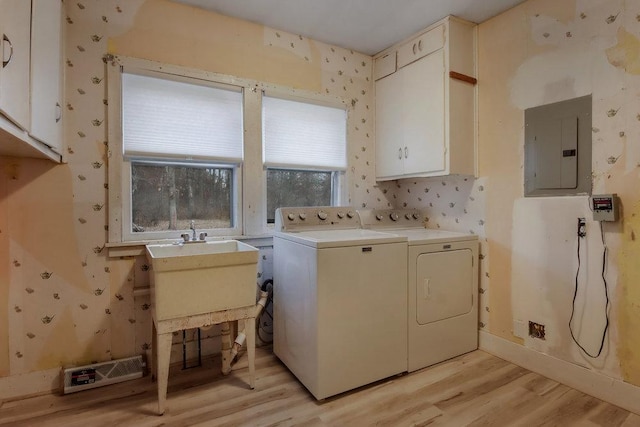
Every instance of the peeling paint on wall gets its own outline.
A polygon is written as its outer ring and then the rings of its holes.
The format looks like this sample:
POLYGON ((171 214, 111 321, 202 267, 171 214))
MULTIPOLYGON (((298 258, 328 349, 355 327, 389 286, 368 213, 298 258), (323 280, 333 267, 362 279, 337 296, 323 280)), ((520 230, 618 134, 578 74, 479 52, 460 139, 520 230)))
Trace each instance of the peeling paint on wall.
POLYGON ((625 215, 622 242, 619 257, 620 279, 623 285, 617 296, 620 303, 618 309, 619 314, 618 321, 619 334, 621 339, 618 347, 620 366, 624 380, 633 384, 640 385, 640 340, 637 333, 640 323, 640 202, 636 202, 625 215))
POLYGON ((628 32, 622 27, 618 30, 618 41, 617 45, 606 50, 608 61, 614 66, 622 69, 629 74, 640 75, 640 40, 634 35, 628 32))
POLYGON ((637 261, 640 257, 633 236, 637 222, 640 151, 637 142, 640 135, 640 124, 637 98, 640 82, 637 77, 640 30, 636 2, 592 0, 554 2, 547 0, 531 0, 481 25, 479 29, 480 97, 480 174, 491 182, 486 202, 491 278, 491 333, 518 342, 510 333, 514 321, 536 320, 547 325, 547 341, 525 339, 522 344, 527 347, 640 386, 640 337, 632 332, 640 328, 637 261), (584 355, 571 339, 567 324, 577 265, 575 239, 572 225, 580 215, 588 219, 588 236, 584 242, 575 327, 579 339, 590 351, 599 346, 603 319, 604 284, 601 275, 603 250, 598 223, 591 222, 586 197, 573 207, 567 198, 522 199, 523 113, 526 108, 563 100, 586 94, 593 95, 592 181, 594 193, 618 193, 623 205, 621 223, 604 225, 605 241, 609 251, 605 275, 609 289, 611 322, 602 356, 594 360, 584 355))

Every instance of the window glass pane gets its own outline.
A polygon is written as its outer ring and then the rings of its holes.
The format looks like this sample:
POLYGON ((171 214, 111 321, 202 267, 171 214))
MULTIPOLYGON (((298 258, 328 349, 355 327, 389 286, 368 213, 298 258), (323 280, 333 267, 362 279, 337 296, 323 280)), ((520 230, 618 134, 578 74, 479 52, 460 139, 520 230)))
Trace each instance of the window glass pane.
POLYGON ((273 223, 275 219, 275 210, 279 207, 312 206, 328 206, 332 205, 332 190, 333 172, 272 169, 267 169, 267 223, 273 223))
POLYGON ((122 105, 124 152, 126 156, 165 157, 185 159, 195 158, 208 159, 230 163, 241 161, 243 152, 242 91, 222 89, 205 85, 125 73, 122 77, 122 105))
POLYGON ((151 232, 175 230, 189 230, 190 220, 194 220, 197 229, 231 228, 233 215, 233 168, 207 165, 188 166, 179 164, 154 164, 143 162, 131 162, 132 232, 151 232))

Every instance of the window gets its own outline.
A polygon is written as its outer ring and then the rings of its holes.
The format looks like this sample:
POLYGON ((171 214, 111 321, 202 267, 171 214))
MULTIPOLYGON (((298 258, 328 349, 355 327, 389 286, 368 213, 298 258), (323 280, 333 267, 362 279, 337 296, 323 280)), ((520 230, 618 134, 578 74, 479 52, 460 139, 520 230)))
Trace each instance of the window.
POLYGON ((263 109, 263 138, 264 162, 267 172, 267 223, 274 222, 276 208, 286 206, 319 206, 340 204, 340 181, 346 167, 346 109, 312 103, 303 101, 264 96, 262 101, 263 109))
POLYGON ((190 221, 194 220, 197 231, 220 236, 268 237, 276 207, 296 205, 335 205, 346 199, 346 134, 349 105, 343 100, 320 94, 279 87, 239 78, 134 58, 114 57, 108 68, 108 113, 110 118, 121 118, 109 121, 109 243, 177 238, 189 229, 190 221))
POLYGON ((234 227, 233 204, 233 168, 207 165, 184 164, 169 162, 159 162, 131 161, 131 225, 133 233, 148 232, 158 233, 170 230, 189 230, 191 219, 197 224, 198 229, 230 229, 234 227))
POLYGON ((188 229, 193 220, 197 229, 212 234, 236 234, 237 214, 233 201, 237 192, 236 180, 243 153, 242 124, 242 91, 238 88, 214 87, 195 80, 180 80, 164 75, 130 73, 125 71, 122 75, 122 128, 123 150, 130 200, 126 205, 124 234, 131 239, 172 237, 188 229))
POLYGON ((333 185, 339 175, 333 172, 267 168, 267 223, 275 223, 275 210, 279 207, 306 206, 328 206, 336 204, 337 190, 338 185, 333 185))

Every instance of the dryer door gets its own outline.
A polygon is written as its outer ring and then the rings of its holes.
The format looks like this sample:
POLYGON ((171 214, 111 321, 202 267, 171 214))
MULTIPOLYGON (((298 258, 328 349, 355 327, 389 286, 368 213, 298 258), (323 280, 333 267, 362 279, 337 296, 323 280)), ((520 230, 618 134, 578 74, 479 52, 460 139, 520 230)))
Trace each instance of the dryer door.
POLYGON ((416 307, 416 322, 421 325, 469 313, 473 305, 473 255, 471 250, 467 249, 419 254, 417 258, 416 307))

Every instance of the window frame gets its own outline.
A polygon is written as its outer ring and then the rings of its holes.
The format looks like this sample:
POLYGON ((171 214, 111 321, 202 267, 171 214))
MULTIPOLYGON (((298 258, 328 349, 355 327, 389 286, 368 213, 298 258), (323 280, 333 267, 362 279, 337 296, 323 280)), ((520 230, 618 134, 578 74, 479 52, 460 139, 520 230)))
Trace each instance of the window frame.
POLYGON ((175 231, 175 235, 157 237, 144 233, 130 233, 130 164, 123 156, 121 93, 122 71, 138 74, 146 74, 185 81, 200 80, 212 86, 241 88, 243 96, 243 124, 244 128, 243 159, 234 172, 234 180, 236 184, 234 222, 233 229, 220 229, 212 233, 220 237, 243 238, 260 238, 273 236, 273 224, 267 224, 267 206, 266 181, 267 169, 263 161, 262 114, 262 97, 264 92, 277 97, 322 105, 344 108, 346 112, 346 138, 347 170, 339 172, 335 183, 338 187, 335 204, 345 203, 348 199, 349 187, 348 177, 350 144, 349 137, 353 118, 351 102, 341 98, 320 93, 286 87, 228 75, 136 58, 108 55, 104 58, 107 66, 108 152, 108 242, 110 246, 143 244, 150 241, 179 239, 181 230, 175 231))

